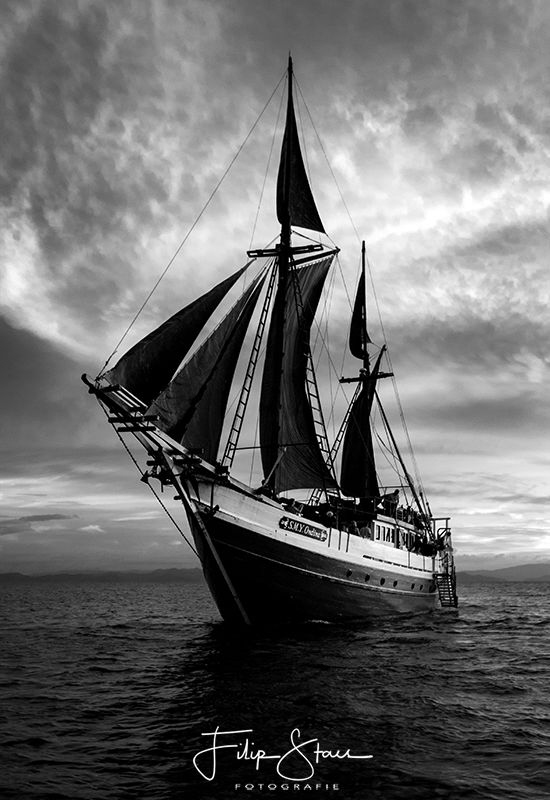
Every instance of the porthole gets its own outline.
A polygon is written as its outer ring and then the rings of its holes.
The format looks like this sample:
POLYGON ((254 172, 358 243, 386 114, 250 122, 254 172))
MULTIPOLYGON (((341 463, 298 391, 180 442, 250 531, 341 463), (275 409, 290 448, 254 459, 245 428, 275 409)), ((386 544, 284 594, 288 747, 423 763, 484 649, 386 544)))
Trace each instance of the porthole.
POLYGON ((415 583, 412 583, 411 586, 411 590, 414 590, 415 586, 415 583))
POLYGON ((421 584, 419 588, 421 592, 423 589, 423 584, 421 584))
POLYGON ((380 585, 384 585, 385 583, 385 578, 380 578, 380 585))
POLYGON ((365 579, 364 577, 365 582, 368 582, 370 579, 370 574, 365 574, 365 579))
POLYGON ((348 569, 346 573, 346 576, 349 577, 352 575, 352 570, 350 569, 348 569))
POLYGON ((398 585, 398 581, 396 580, 394 580, 393 583, 393 587, 396 587, 398 585))

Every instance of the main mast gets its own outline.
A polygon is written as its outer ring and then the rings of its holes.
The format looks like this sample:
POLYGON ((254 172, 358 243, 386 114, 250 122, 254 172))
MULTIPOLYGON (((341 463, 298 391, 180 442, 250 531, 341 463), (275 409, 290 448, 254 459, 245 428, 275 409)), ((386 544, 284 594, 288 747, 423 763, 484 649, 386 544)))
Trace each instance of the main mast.
POLYGON ((288 489, 325 487, 337 485, 330 464, 330 456, 310 353, 310 331, 334 250, 325 250, 321 244, 291 247, 291 230, 293 225, 325 233, 311 190, 302 157, 293 103, 293 65, 289 55, 288 68, 287 114, 277 181, 277 217, 281 226, 280 241, 276 248, 277 290, 272 310, 260 399, 260 441, 264 476, 263 488, 277 494, 288 489), (295 256, 308 253, 307 257, 295 261, 295 256), (310 254, 315 251, 319 253, 318 258, 310 254))
MULTIPOLYGON (((291 253, 290 188, 290 179, 292 160, 292 136, 288 136, 289 121, 293 112, 293 70, 292 59, 289 53, 288 66, 287 112, 284 146, 284 155, 280 168, 284 177, 281 193, 278 185, 277 205, 277 212, 281 225, 280 239, 277 259, 278 279, 276 297, 273 309, 279 308, 284 316, 284 298, 286 297, 291 253)), ((281 442, 280 430, 281 426, 281 393, 284 351, 284 323, 272 331, 275 335, 274 348, 276 363, 273 373, 276 385, 272 387, 277 404, 277 411, 275 415, 276 427, 271 433, 275 442, 281 442)), ((265 483, 268 487, 275 470, 284 453, 279 447, 275 456, 274 464, 269 474, 265 476, 265 483)), ((282 180, 280 172, 278 183, 282 180)))
MULTIPOLYGON (((270 330, 270 351, 274 363, 271 372, 272 383, 270 389, 271 397, 262 396, 260 403, 260 415, 267 402, 273 402, 273 397, 277 406, 276 412, 272 417, 273 423, 269 435, 274 443, 281 442, 281 390, 283 375, 284 343, 283 339, 284 325, 282 319, 279 325, 273 324, 278 311, 284 317, 284 309, 290 261, 291 236, 290 215, 290 172, 292 161, 292 137, 288 135, 289 119, 293 112, 292 93, 292 56, 288 56, 288 87, 285 138, 283 144, 283 157, 280 164, 277 191, 277 215, 281 224, 281 233, 277 253, 277 268, 278 274, 277 289, 272 314, 272 324, 270 330)), ((285 452, 275 443, 276 451, 271 459, 272 465, 264 479, 264 488, 271 490, 274 482, 274 473, 279 463, 285 452)))
POLYGON ((293 115, 293 70, 292 59, 289 54, 288 68, 287 113, 287 129, 285 133, 285 141, 284 164, 280 164, 284 172, 282 191, 277 200, 277 210, 281 225, 278 266, 279 272, 279 286, 286 281, 289 267, 291 243, 290 198, 291 173, 293 137, 288 134, 289 121, 293 115))

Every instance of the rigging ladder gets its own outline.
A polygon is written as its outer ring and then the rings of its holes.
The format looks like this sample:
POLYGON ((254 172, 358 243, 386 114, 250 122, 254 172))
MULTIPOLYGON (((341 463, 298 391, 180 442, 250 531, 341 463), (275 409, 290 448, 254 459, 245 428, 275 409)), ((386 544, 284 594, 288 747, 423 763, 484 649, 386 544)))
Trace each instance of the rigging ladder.
MULTIPOLYGON (((330 451, 330 455, 331 463, 334 464, 342 441, 344 437, 347 426, 354 402, 361 389, 360 385, 358 384, 351 402, 348 407, 330 451)), ((334 488, 323 489, 317 488, 311 494, 309 500, 311 504, 317 505, 320 501, 323 492, 332 497, 339 497, 340 493, 334 488)))
POLYGON ((276 271, 274 268, 271 274, 254 341, 246 372, 223 457, 222 462, 223 467, 230 468, 233 462, 242 427, 257 363, 266 323, 269 307, 275 284, 276 271))
MULTIPOLYGON (((306 360, 306 379, 305 384, 318 444, 326 465, 336 485, 330 488, 326 487, 317 490, 340 498, 340 493, 336 479, 333 459, 328 440, 324 418, 321 405, 317 381, 314 369, 311 350, 308 337, 304 337, 304 345, 306 360)), ((290 274, 293 282, 294 294, 299 319, 303 320, 304 312, 303 301, 300 288, 295 269, 291 269, 290 274)))

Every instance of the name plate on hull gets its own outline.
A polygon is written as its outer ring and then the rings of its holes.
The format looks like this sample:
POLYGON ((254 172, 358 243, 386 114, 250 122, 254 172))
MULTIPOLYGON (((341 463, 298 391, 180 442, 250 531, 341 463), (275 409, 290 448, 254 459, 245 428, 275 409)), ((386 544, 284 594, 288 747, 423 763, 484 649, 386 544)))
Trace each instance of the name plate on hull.
POLYGON ((328 535, 327 531, 308 524, 308 523, 286 517, 282 517, 279 522, 279 527, 288 531, 301 534, 321 541, 326 541, 328 535))

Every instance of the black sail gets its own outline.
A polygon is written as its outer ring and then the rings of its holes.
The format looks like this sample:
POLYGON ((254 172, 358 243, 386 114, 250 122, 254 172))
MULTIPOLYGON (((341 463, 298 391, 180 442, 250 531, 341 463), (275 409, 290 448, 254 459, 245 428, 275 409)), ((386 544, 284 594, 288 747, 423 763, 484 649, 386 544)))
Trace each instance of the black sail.
POLYGON ((166 388, 150 406, 148 413, 158 415, 159 419, 156 424, 173 438, 181 441, 186 447, 198 451, 205 460, 213 462, 217 455, 230 388, 245 335, 266 275, 260 275, 246 290, 218 326, 183 366, 166 388))
POLYGON ((103 377, 112 384, 120 384, 148 405, 166 386, 189 351, 205 323, 251 262, 244 266, 200 297, 179 311, 132 347, 103 377))
POLYGON ((349 338, 349 346, 351 354, 366 363, 368 361, 367 344, 372 343, 367 333, 366 314, 365 275, 364 270, 360 278, 354 305, 350 327, 349 338))
POLYGON ((324 233, 324 228, 319 215, 308 180, 301 153, 292 98, 292 81, 290 78, 286 125, 282 146, 280 163, 277 182, 277 217, 281 224, 295 225, 324 233))
POLYGON ((263 469, 267 485, 276 493, 289 489, 330 487, 336 485, 320 451, 306 388, 307 360, 310 331, 325 279, 332 260, 332 256, 308 265, 288 275, 288 280, 280 284, 273 308, 266 351, 260 401, 260 443, 263 469), (296 299, 296 283, 300 300, 296 299), (280 347, 283 351, 282 361, 280 357, 280 347))
POLYGON ((360 392, 353 403, 348 421, 343 444, 340 487, 343 494, 350 497, 379 497, 379 490, 374 455, 370 419, 383 349, 376 362, 370 377, 366 377, 360 392))

